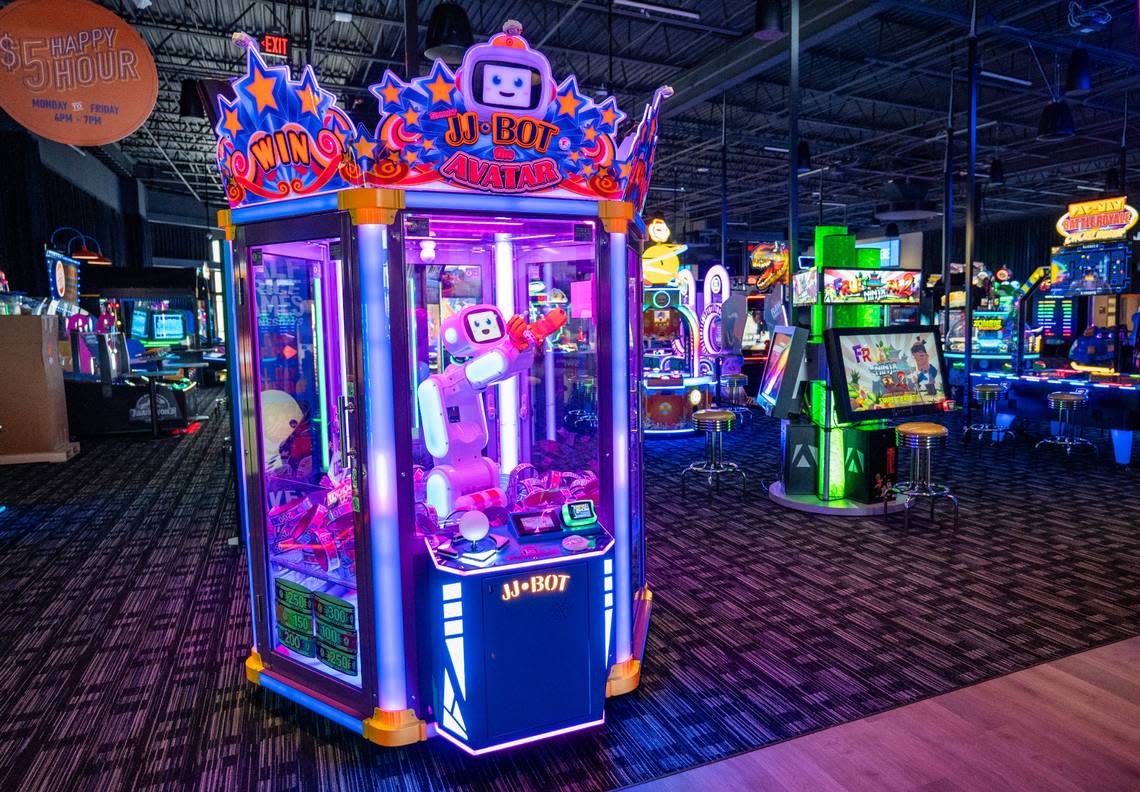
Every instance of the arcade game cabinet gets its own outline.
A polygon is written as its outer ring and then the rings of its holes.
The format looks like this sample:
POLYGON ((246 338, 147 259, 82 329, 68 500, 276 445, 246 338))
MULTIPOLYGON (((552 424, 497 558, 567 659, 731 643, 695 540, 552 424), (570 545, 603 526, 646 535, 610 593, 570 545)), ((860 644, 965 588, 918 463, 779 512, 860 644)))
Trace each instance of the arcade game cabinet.
POLYGON ((1110 431, 1115 462, 1122 465, 1130 464, 1136 431, 1140 431, 1140 377, 1123 372, 1128 363, 1124 351, 1126 332, 1115 324, 1123 317, 1121 295, 1128 293, 1136 279, 1136 261, 1128 235, 1137 223, 1138 211, 1122 196, 1069 204, 1067 213, 1058 220, 1057 228, 1064 238, 1062 246, 1054 249, 1049 266, 1038 268, 1027 281, 1021 301, 1020 321, 1024 324, 1030 314, 1027 305, 1036 298, 1038 306, 1047 302, 1058 305, 1050 312, 1062 328, 1069 327, 1073 336, 1064 365, 1049 370, 1018 366, 1011 372, 974 372, 975 380, 995 382, 1008 386, 1009 397, 1001 420, 1025 419, 1047 421, 1054 417, 1046 402, 1049 392, 1060 390, 1082 390, 1088 394, 1087 423, 1110 431), (1096 316, 1104 316, 1104 326, 1095 326, 1096 316))
POLYGON ((701 344, 701 326, 696 311, 696 282, 690 270, 681 268, 680 257, 687 249, 686 245, 669 243, 670 230, 664 220, 655 217, 647 226, 647 232, 653 244, 646 248, 642 257, 642 302, 643 430, 646 437, 692 433, 691 418, 693 412, 709 405, 712 388, 712 377, 700 374, 701 344))
POLYGON ((569 77, 556 84, 548 62, 510 22, 503 33, 469 49, 457 72, 436 60, 428 75, 405 82, 390 71, 372 89, 382 112, 375 132, 353 122, 307 66, 298 80, 249 49, 246 75, 234 81, 234 99, 219 98, 218 163, 231 207, 218 217, 227 234, 230 299, 231 377, 254 628, 247 678, 382 745, 396 746, 438 735, 474 755, 603 723, 605 698, 637 687, 651 602, 644 568, 638 381, 641 222, 661 102, 672 91, 660 89, 629 138, 616 140, 623 116, 612 97, 597 104, 569 77))
POLYGON ((799 343, 797 334, 777 333, 757 402, 782 419, 782 477, 768 488, 772 500, 786 507, 809 512, 846 515, 867 514, 883 510, 883 495, 897 476, 894 430, 885 425, 885 418, 939 410, 946 400, 945 369, 938 332, 934 327, 915 325, 884 326, 889 306, 918 304, 922 275, 917 271, 881 268, 878 249, 855 249, 855 239, 843 227, 817 227, 814 265, 793 277, 793 304, 811 327, 805 344, 799 343), (788 372, 797 372, 801 353, 803 373, 788 380, 788 372), (800 379, 807 380, 801 395, 795 390, 800 379))

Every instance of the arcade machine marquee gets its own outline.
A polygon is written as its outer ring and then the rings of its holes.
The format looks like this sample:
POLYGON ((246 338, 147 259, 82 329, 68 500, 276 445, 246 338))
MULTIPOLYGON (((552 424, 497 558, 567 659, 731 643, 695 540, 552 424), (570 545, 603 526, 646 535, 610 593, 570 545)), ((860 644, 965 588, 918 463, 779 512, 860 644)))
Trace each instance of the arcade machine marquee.
POLYGON ((249 41, 248 73, 234 82, 235 98, 219 98, 218 161, 231 207, 219 217, 229 239, 230 360, 249 562, 254 645, 246 666, 248 678, 385 746, 440 736, 475 755, 603 723, 605 698, 637 687, 651 601, 644 572, 638 377, 640 294, 641 208, 647 192, 660 103, 671 91, 661 88, 630 135, 619 143, 616 130, 625 118, 611 97, 598 104, 580 92, 573 76, 555 84, 546 58, 528 46, 515 22, 502 33, 470 49, 457 72, 437 60, 427 76, 404 82, 389 71, 373 89, 382 113, 375 131, 353 123, 307 67, 296 82, 285 66, 268 67, 249 41))

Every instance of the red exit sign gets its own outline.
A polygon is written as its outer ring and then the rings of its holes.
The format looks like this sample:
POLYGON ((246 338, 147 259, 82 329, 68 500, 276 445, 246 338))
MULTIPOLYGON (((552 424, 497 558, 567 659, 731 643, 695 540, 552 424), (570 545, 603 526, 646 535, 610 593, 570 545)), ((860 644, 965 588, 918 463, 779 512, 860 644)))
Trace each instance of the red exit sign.
POLYGON ((260 43, 262 53, 266 55, 288 58, 289 53, 289 37, 267 34, 263 36, 260 43))

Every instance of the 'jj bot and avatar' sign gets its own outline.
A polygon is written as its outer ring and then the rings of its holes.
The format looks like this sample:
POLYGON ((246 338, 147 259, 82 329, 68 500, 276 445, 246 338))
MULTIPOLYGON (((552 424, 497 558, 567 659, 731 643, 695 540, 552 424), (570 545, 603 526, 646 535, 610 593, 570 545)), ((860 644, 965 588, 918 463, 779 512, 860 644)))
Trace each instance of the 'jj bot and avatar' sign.
POLYGON ((380 103, 381 119, 374 131, 354 122, 319 85, 311 69, 306 68, 300 81, 291 80, 287 66, 269 67, 251 47, 248 74, 235 82, 235 98, 221 100, 217 157, 231 208, 359 186, 432 189, 457 189, 506 194, 546 193, 560 196, 629 201, 640 209, 646 197, 660 103, 670 89, 659 89, 634 132, 617 144, 617 127, 626 118, 611 96, 599 104, 581 93, 573 75, 556 84, 545 56, 529 47, 515 24, 508 23, 504 32, 468 50, 457 71, 436 60, 428 75, 405 82, 390 71, 371 90, 380 103))

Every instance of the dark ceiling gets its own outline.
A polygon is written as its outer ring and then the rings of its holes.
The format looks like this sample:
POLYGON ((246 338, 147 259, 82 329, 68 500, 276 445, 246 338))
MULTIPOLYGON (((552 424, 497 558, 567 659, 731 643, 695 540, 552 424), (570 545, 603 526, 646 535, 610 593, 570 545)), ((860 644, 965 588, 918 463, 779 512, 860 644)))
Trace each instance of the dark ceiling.
MULTIPOLYGON (((548 54, 556 75, 577 74, 585 91, 611 90, 634 119, 656 85, 678 88, 665 113, 649 211, 664 213, 679 227, 719 226, 722 125, 727 131, 728 210, 734 228, 779 231, 787 225, 788 38, 769 43, 752 39, 756 4, 749 0, 644 0, 700 15, 695 19, 592 0, 466 0, 476 39, 485 40, 509 17, 522 21, 528 41, 548 54)), ((890 180, 940 201, 950 81, 957 87, 956 125, 965 128, 966 60, 970 5, 963 0, 802 0, 801 134, 810 147, 812 170, 800 177, 802 219, 808 227, 819 220, 821 184, 824 222, 865 226, 890 193, 890 180)), ((1073 3, 1062 0, 979 0, 977 15, 981 69, 1000 76, 982 78, 978 100, 979 160, 984 199, 983 220, 1046 212, 1056 213, 1070 199, 1094 196, 1119 160, 1126 99, 1133 93, 1129 140, 1140 135, 1140 69, 1136 0, 1073 3), (1062 142, 1037 142, 1040 112, 1064 77, 1069 53, 1079 42, 1090 52, 1092 90, 1085 98, 1070 98, 1078 134, 1062 142), (1004 163, 1005 185, 986 184, 989 162, 997 156, 1004 163), (1079 35, 1069 22, 1093 19, 1098 30, 1079 35)), ((302 65, 310 48, 323 86, 341 95, 345 104, 374 101, 364 90, 388 68, 403 73, 404 0, 295 0, 152 0, 101 0, 140 31, 154 51, 160 75, 159 105, 146 125, 120 145, 150 186, 222 201, 213 161, 213 136, 204 121, 178 117, 181 80, 237 74, 243 59, 229 38, 233 32, 288 34, 293 42, 293 65, 302 65)), ((419 2, 419 52, 436 0, 419 2)), ((1128 147, 1129 171, 1140 167, 1140 146, 1128 147)), ((955 168, 965 169, 965 136, 961 134, 955 168)))

